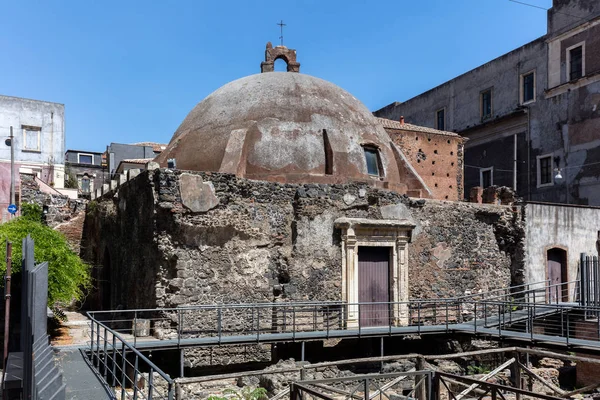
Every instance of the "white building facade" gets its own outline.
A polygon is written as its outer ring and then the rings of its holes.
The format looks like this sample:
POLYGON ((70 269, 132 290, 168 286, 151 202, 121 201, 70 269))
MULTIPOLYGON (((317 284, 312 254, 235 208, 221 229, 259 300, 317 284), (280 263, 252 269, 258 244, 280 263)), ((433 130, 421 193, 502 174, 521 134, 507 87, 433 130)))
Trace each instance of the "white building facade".
POLYGON ((49 191, 64 188, 65 121, 65 108, 63 104, 0 95, 0 135, 2 139, 0 146, 0 219, 5 222, 9 217, 7 209, 10 202, 11 166, 11 147, 4 142, 10 136, 10 126, 13 130, 13 137, 15 172, 15 194, 17 206, 20 201, 20 181, 19 174, 24 173, 35 175, 39 186, 49 191))

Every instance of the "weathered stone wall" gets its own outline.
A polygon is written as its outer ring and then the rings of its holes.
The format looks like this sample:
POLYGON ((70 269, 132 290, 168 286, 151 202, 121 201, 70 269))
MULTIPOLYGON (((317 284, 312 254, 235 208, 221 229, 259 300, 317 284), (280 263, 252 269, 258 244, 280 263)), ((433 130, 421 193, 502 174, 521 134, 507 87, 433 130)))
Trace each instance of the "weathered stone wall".
MULTIPOLYGON (((91 201, 88 205, 85 219, 81 253, 83 258, 94 267, 93 274, 96 293, 88 299, 88 306, 95 309, 136 308, 159 306, 155 292, 159 278, 159 268, 165 268, 170 262, 159 255, 158 244, 160 235, 156 228, 155 195, 153 176, 146 172, 137 179, 132 180, 120 188, 118 195, 98 201, 91 201)), ((167 275, 165 282, 176 277, 167 275)))
POLYGON ((44 220, 49 227, 54 227, 69 220, 81 212, 85 210, 87 202, 85 199, 70 199, 67 195, 45 193, 41 191, 33 175, 25 174, 20 174, 21 184, 21 203, 35 203, 45 209, 44 220))
POLYGON ((520 215, 509 207, 437 201, 413 201, 401 195, 356 184, 336 185, 294 185, 238 179, 231 175, 157 170, 143 172, 140 176, 123 185, 114 197, 98 199, 90 204, 86 221, 84 257, 96 265, 104 265, 106 253, 110 258, 113 299, 112 307, 173 307, 185 304, 248 302, 292 300, 341 300, 341 264, 340 232, 334 229, 334 220, 341 217, 381 219, 411 218, 417 225, 409 249, 410 297, 445 297, 509 284, 511 272, 521 269, 521 259, 514 256, 514 249, 521 245, 520 215), (204 183, 182 190, 179 183, 191 177, 204 183), (184 204, 192 207, 206 211, 191 212, 184 204), (130 282, 136 282, 137 290, 131 287, 130 282))
MULTIPOLYGON (((332 185, 314 184, 299 185, 247 180, 226 174, 186 172, 161 169, 144 172, 124 184, 116 191, 90 202, 85 222, 82 252, 85 259, 96 267, 97 295, 90 299, 90 306, 96 308, 128 308, 173 307, 196 304, 342 300, 342 235, 333 222, 340 217, 379 219, 411 219, 416 225, 409 251, 409 297, 414 298, 446 297, 507 286, 511 281, 511 273, 522 269, 518 249, 521 245, 520 214, 510 207, 427 200, 411 200, 405 196, 359 184, 332 185)), ((193 366, 241 358, 268 362, 270 355, 267 350, 257 347, 211 351, 210 358, 201 351, 186 351, 186 360, 193 366)), ((199 313, 185 322, 201 329, 214 325, 214 314, 199 313)))
POLYGON ((34 203, 43 208, 45 212, 43 216, 44 221, 47 225, 60 232, 65 236, 70 247, 75 253, 80 254, 81 241, 85 216, 85 211, 87 200, 83 199, 71 199, 67 196, 59 194, 51 194, 42 192, 35 180, 33 175, 25 174, 21 174, 21 203, 34 203))

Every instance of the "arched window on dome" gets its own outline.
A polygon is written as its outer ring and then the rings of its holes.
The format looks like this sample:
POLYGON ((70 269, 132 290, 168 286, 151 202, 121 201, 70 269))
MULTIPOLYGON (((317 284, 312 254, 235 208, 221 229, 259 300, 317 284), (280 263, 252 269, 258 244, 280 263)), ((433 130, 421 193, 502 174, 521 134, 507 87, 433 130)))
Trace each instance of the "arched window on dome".
POLYGON ((363 147, 367 169, 367 173, 370 175, 379 177, 383 176, 383 170, 380 157, 378 148, 374 146, 370 145, 364 145, 363 147))

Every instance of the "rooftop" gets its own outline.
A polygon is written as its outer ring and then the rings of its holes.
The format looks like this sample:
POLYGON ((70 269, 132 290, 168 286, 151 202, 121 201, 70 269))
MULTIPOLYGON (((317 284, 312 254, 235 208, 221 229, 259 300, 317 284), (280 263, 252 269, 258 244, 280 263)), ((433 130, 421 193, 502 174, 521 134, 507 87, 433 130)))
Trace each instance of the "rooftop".
POLYGON ((456 133, 452 132, 439 130, 432 128, 397 121, 378 117, 378 121, 381 123, 384 128, 389 129, 412 131, 446 136, 450 136, 458 138, 462 137, 456 133))
POLYGON ((167 145, 168 144, 164 144, 153 142, 140 142, 138 143, 134 143, 131 145, 142 146, 149 146, 153 148, 153 151, 159 153, 166 149, 167 145))

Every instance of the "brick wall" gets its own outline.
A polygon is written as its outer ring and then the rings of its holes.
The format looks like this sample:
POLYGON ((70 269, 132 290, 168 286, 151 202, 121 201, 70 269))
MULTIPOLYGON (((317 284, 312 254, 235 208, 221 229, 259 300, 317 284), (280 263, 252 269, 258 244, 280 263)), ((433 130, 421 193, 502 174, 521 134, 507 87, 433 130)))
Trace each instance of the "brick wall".
POLYGON ((415 131, 391 129, 386 130, 394 142, 403 152, 413 167, 433 193, 433 199, 455 201, 463 199, 463 151, 462 138, 453 136, 415 131))

